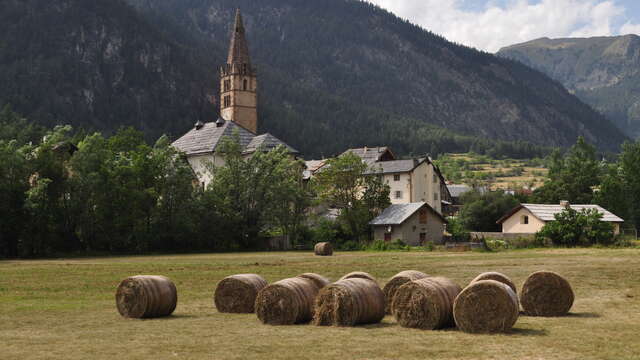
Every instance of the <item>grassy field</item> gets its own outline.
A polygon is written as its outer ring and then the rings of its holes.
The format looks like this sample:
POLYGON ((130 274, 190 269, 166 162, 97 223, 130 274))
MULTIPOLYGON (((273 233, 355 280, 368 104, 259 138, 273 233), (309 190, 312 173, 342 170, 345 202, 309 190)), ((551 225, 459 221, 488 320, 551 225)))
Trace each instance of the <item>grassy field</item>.
POLYGON ((332 257, 316 257, 308 253, 265 253, 103 258, 38 261, 0 261, 0 319, 1 359, 325 359, 640 359, 640 250, 558 249, 478 253, 411 252, 407 253, 338 253, 332 257), (563 318, 537 318, 521 316, 511 333, 499 335, 469 335, 456 330, 428 331, 401 328, 388 316, 381 324, 351 328, 330 328, 307 325, 276 327, 262 325, 254 315, 219 314, 212 305, 212 293, 218 281, 229 274, 255 272, 272 281, 306 272, 317 272, 333 279, 353 270, 368 271, 383 281, 405 268, 420 270, 429 274, 448 276, 463 286, 480 272, 492 270, 504 272, 520 286, 530 272, 543 269, 558 271, 567 277, 575 288, 576 300, 571 315, 563 318), (115 289, 121 279, 134 274, 163 274, 174 280, 179 292, 178 308, 173 316, 161 319, 139 320, 122 319, 116 310, 114 299, 115 289))

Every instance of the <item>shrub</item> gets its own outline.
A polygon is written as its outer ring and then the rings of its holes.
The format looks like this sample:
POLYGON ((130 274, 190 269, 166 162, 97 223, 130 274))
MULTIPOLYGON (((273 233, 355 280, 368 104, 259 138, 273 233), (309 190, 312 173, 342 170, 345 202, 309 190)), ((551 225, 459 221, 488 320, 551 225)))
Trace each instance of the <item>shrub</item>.
POLYGON ((602 217, 601 213, 594 209, 584 209, 579 212, 571 208, 567 208, 560 213, 555 215, 555 220, 547 223, 536 235, 537 241, 551 240, 554 245, 573 247, 581 245, 587 246, 596 244, 603 245, 612 245, 614 240, 613 224, 601 221, 602 217))
POLYGON ((386 242, 382 240, 377 240, 365 247, 365 250, 370 251, 410 251, 410 247, 403 242, 399 239, 390 242, 386 242))

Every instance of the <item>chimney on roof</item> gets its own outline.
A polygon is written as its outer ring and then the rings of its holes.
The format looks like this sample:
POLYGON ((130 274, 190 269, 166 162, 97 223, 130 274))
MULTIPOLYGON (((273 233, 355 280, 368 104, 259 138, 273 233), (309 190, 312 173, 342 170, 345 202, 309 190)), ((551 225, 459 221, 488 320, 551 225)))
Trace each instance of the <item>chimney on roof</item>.
POLYGON ((560 200, 560 205, 565 209, 566 209, 570 208, 570 202, 566 200, 562 200, 561 202, 560 200))

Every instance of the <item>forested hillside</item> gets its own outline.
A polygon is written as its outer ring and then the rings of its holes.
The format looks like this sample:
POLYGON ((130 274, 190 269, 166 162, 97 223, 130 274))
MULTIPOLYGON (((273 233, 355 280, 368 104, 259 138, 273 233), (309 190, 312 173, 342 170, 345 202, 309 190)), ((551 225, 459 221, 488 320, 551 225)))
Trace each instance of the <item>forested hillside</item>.
POLYGON ((569 93, 559 84, 522 64, 453 44, 365 2, 345 0, 266 0, 91 0, 10 0, 0 3, 0 82, 10 84, 0 90, 0 103, 11 103, 15 110, 42 124, 66 123, 99 130, 112 130, 124 124, 140 127, 151 140, 166 132, 175 138, 188 130, 197 119, 209 120, 216 116, 216 107, 209 100, 218 93, 217 66, 225 61, 230 26, 236 6, 242 8, 254 63, 259 71, 261 131, 269 131, 311 157, 335 154, 351 146, 390 144, 399 154, 480 151, 486 147, 495 152, 494 139, 520 142, 499 145, 520 153, 534 147, 521 141, 548 146, 568 146, 580 135, 605 150, 616 150, 625 138, 611 123, 569 93))
POLYGON ((603 113, 628 135, 636 138, 640 136, 640 37, 636 35, 626 35, 625 36, 582 38, 549 39, 545 38, 507 47, 499 51, 498 55, 518 60, 549 75, 562 83, 584 101, 603 113))

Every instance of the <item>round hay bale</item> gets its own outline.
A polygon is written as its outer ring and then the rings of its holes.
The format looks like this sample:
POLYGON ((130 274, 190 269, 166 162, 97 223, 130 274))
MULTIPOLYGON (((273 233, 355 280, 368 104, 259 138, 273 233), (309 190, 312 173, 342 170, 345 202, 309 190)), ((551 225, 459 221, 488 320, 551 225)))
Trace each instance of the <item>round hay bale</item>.
POLYGON ((540 271, 532 274, 527 278, 523 286, 521 294, 521 302, 525 314, 532 316, 540 316, 549 317, 566 315, 572 307, 574 300, 574 293, 568 281, 560 275, 554 272, 544 271, 540 271))
POLYGON ((314 248, 314 251, 315 255, 322 256, 331 256, 333 253, 333 248, 331 243, 329 242, 320 242, 322 243, 317 243, 314 248))
POLYGON ((215 306, 220 313, 253 313, 256 297, 259 291, 267 285, 266 280, 260 276, 255 274, 238 274, 227 277, 219 282, 215 290, 214 299, 215 306))
POLYGON ((308 279, 314 282, 318 289, 321 289, 330 284, 330 280, 318 274, 312 273, 306 273, 299 275, 296 277, 308 279))
POLYGON ((449 279, 442 277, 433 277, 431 278, 423 278, 405 283, 397 289, 393 302, 394 315, 399 324, 404 327, 433 330, 454 326, 453 309, 453 305, 457 296, 462 290, 459 286, 449 279))
POLYGON ((138 275, 123 280, 119 285, 116 292, 116 303, 118 311, 123 317, 132 318, 149 318, 167 316, 173 313, 177 305, 177 290, 173 282, 169 279, 163 276, 138 275))
POLYGON ((390 278, 383 288, 383 292, 385 296, 386 303, 385 310, 386 314, 392 314, 392 304, 393 298, 398 288, 408 282, 428 277, 428 275, 419 271, 411 270, 407 270, 399 273, 390 278))
POLYGON ((310 278, 302 277, 297 277, 281 280, 265 287, 258 293, 255 303, 255 308, 258 319, 264 324, 277 325, 288 325, 307 322, 311 320, 313 315, 314 300, 320 289, 317 285, 316 281, 310 278))
POLYGON ((501 273, 497 272, 486 272, 479 275, 474 279, 471 282, 471 283, 483 280, 494 280, 500 282, 501 282, 507 285, 517 294, 517 289, 515 285, 511 279, 505 275, 501 273))
POLYGON ((377 283, 377 280, 373 276, 368 273, 359 271, 355 271, 347 274, 340 278, 339 281, 354 278, 360 278, 370 280, 377 283))
POLYGON ((315 313, 313 319, 314 325, 327 326, 353 326, 359 324, 379 323, 385 317, 385 301, 383 292, 376 283, 368 279, 358 278, 350 278, 333 283, 320 290, 316 298, 315 305, 315 313))
POLYGON ((455 322, 462 331, 470 333, 488 333, 505 332, 512 328, 519 316, 519 306, 517 296, 509 286, 494 280, 482 280, 470 284, 459 294, 455 300, 453 310, 455 322))

